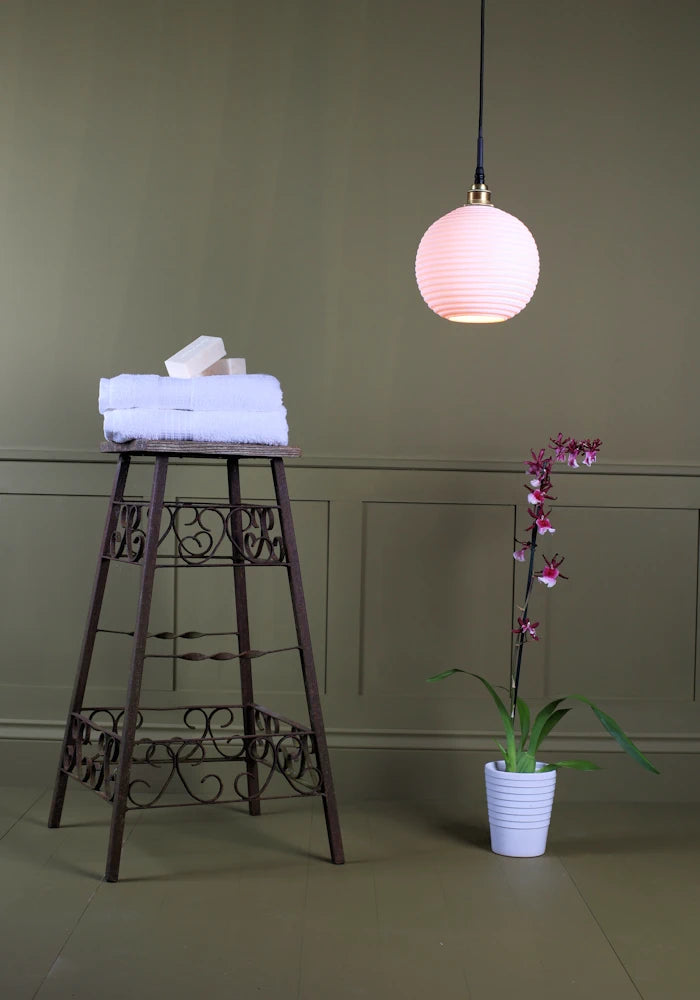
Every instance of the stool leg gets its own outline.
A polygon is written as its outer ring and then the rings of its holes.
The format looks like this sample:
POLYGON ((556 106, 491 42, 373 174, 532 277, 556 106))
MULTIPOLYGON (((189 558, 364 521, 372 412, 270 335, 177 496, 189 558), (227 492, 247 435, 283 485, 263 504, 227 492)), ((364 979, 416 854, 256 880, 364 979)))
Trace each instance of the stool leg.
POLYGON ((140 694, 153 588, 168 465, 168 455, 158 455, 155 459, 155 465, 148 517, 148 523, 142 567, 125 712, 122 727, 105 878, 109 883, 118 880, 131 769, 139 707, 140 694))
MULTIPOLYGON (((250 651, 250 642, 245 563, 243 555, 242 518, 241 511, 237 510, 232 514, 231 523, 233 541, 232 554, 234 565, 233 572, 239 653, 250 651)), ((249 656, 240 656, 239 660, 244 731, 246 737, 255 737, 255 716, 251 661, 249 656)), ((245 739, 245 745, 249 815, 260 815, 258 765, 253 755, 253 739, 245 739)), ((228 458, 227 463, 229 502, 233 507, 241 504, 241 495, 239 463, 237 458, 228 458)))
POLYGON ((288 574, 297 638, 300 649, 301 665, 311 726, 314 733, 316 752, 323 784, 323 797, 325 816, 332 861, 337 864, 344 864, 344 855, 334 788, 321 707, 299 561, 283 461, 281 458, 271 458, 271 464, 276 496, 280 511, 280 519, 288 566, 288 574))
POLYGON ((130 455, 119 455, 106 517, 89 606, 88 614, 61 751, 48 823, 49 828, 56 828, 60 825, 68 778, 68 774, 63 770, 66 751, 71 739, 72 714, 81 712, 87 682, 106 585, 110 563, 108 555, 110 539, 116 528, 118 516, 118 505, 122 501, 130 463, 130 455))

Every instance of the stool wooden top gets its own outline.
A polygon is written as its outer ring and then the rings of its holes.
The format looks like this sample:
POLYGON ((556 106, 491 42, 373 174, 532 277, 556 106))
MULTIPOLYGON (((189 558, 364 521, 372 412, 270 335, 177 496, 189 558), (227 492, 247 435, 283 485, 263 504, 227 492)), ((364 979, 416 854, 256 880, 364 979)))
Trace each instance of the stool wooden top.
POLYGON ((268 458, 278 457, 287 458, 296 458, 301 456, 301 449, 296 447, 224 442, 204 442, 177 440, 149 440, 137 439, 121 444, 109 441, 103 441, 100 446, 100 452, 139 455, 152 455, 167 454, 172 456, 193 457, 235 457, 268 458))

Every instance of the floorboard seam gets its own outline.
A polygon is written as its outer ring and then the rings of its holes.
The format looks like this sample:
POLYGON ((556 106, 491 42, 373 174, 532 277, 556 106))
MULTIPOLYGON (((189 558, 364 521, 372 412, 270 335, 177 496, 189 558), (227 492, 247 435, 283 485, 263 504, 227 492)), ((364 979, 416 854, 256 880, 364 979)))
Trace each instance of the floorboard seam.
MULTIPOLYGON (((444 871, 439 867, 437 877, 444 906, 444 911, 447 917, 447 928, 451 934, 459 935, 459 930, 452 918, 447 893, 446 894, 444 871)), ((472 1000, 473 992, 469 979, 468 971, 463 958, 460 961, 460 968, 466 991, 465 1000, 472 1000)))
MULTIPOLYGON (((374 903, 376 934, 379 947, 379 954, 381 955, 383 951, 383 929, 381 924, 379 908, 379 900, 377 888, 377 872, 376 863, 373 858, 370 862, 370 866, 372 881, 372 888, 374 903)), ((374 839, 374 831, 372 823, 372 815, 368 819, 368 828, 373 841, 374 839)), ((380 960, 380 966, 381 974, 383 977, 383 968, 380 960)))
POLYGON ((641 1000, 645 1000, 644 996, 637 985, 628 969, 608 935, 585 897, 576 880, 562 858, 558 857, 559 861, 583 903, 598 927, 628 979, 630 983, 641 1000))
MULTIPOLYGON (((49 966, 46 973, 34 994, 32 995, 31 1000, 36 1000, 47 981, 69 942, 78 928, 85 914, 95 898, 100 889, 106 884, 103 878, 97 882, 93 891, 90 895, 83 909, 76 920, 73 927, 61 945, 58 951, 49 966)), ((125 831, 124 844, 126 844, 132 835, 137 825, 136 821, 125 831)))
POLYGON ((303 980, 303 962, 305 942, 305 932, 304 934, 309 895, 309 883, 311 860, 312 836, 315 818, 315 812, 310 812, 307 846, 306 871, 303 908, 302 927, 302 932, 299 950, 299 959, 297 983, 297 996, 296 1000, 303 1000, 302 994, 303 980))
POLYGON ((97 893, 102 883, 100 882, 95 887, 93 891, 89 896, 85 906, 78 917, 73 927, 66 938, 63 942, 59 950, 50 964, 46 973, 35 992, 32 996, 31 1000, 35 1000, 50 976, 53 969, 60 958, 62 953, 74 934, 97 893))
POLYGON ((33 809, 49 789, 47 785, 39 794, 16 819, 0 837, 1 840, 10 833, 19 822, 26 817, 29 812, 33 809))

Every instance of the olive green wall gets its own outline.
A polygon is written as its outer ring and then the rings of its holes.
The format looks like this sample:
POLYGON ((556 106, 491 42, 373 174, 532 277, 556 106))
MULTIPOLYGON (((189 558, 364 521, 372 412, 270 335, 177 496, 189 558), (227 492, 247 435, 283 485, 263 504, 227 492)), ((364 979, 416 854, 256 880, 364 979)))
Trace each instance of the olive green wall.
MULTIPOLYGON (((427 225, 462 202, 473 172, 478 60, 478 1, 191 0, 6 0, 0 6, 0 297, 3 341, 0 402, 1 597, 5 616, 0 684, 0 775, 45 776, 71 684, 111 466, 94 454, 102 432, 96 404, 98 378, 126 371, 163 371, 162 360, 201 333, 223 336, 229 353, 281 378, 293 437, 306 456, 291 475, 314 638, 324 679, 327 721, 347 792, 437 788, 435 772, 474 767, 490 747, 490 708, 467 684, 425 688, 425 674, 459 661, 503 678, 514 568, 509 552, 523 480, 513 464, 557 431, 604 438, 603 465, 590 473, 560 476, 557 548, 567 555, 571 583, 539 598, 546 639, 531 651, 526 688, 534 699, 577 689, 598 698, 668 764, 655 787, 617 767, 571 795, 675 797, 693 768, 700 742, 695 686, 700 448, 695 386, 700 354, 696 325, 698 111, 697 4, 689 1, 597 0, 490 0, 487 25, 486 170, 496 203, 528 224, 540 245, 542 280, 528 309, 507 324, 469 329, 439 320, 421 302, 413 277, 414 250, 427 225)), ((157 596, 157 620, 196 626, 226 600, 211 577, 195 590, 182 573, 157 596)), ((218 698, 233 685, 225 671, 168 662, 146 682, 161 699, 218 698)), ((172 495, 209 497, 223 492, 214 468, 202 465, 173 473, 172 495)), ((123 687, 124 652, 106 648, 94 675, 99 697, 117 698, 123 687)), ((282 664, 261 677, 261 692, 295 711, 298 704, 295 674, 282 664)), ((582 714, 559 741, 558 752, 607 750, 582 714)), ((261 626, 283 633, 282 591, 256 592, 261 626)), ((114 616, 133 614, 132 580, 117 581, 114 616)), ((270 490, 260 473, 249 472, 257 496, 270 490)))

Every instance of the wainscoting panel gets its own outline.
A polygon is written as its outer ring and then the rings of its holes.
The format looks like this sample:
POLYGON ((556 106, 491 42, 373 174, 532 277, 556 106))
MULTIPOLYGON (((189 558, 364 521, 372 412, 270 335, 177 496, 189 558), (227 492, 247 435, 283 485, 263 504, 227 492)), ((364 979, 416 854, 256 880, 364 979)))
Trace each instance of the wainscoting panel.
POLYGON ((545 638, 547 687, 544 694, 551 696, 575 690, 597 699, 636 699, 652 703, 662 700, 693 701, 694 689, 697 591, 698 516, 697 511, 665 509, 556 508, 554 519, 558 531, 544 549, 551 554, 560 544, 567 557, 560 570, 570 576, 546 594, 547 611, 542 622, 545 638))
MULTIPOLYGON (((0 497, 1 594, 4 652, 0 683, 28 694, 34 691, 56 690, 55 711, 62 711, 67 704, 66 693, 70 691, 80 647, 106 510, 106 499, 75 496, 20 496, 4 495, 0 497)), ((110 573, 103 611, 102 626, 116 629, 133 629, 139 572, 132 566, 118 566, 110 573)), ((126 636, 98 635, 91 682, 101 688, 125 688, 130 646, 126 636)), ((172 629, 173 603, 172 588, 155 596, 152 617, 152 632, 172 629)), ((172 686, 172 667, 170 661, 150 661, 144 690, 169 690, 172 686)))
POLYGON ((495 683, 500 683, 509 654, 512 589, 512 560, 513 507, 497 506, 415 503, 369 503, 365 505, 363 613, 361 622, 362 654, 358 691, 370 698, 377 695, 426 699, 444 697, 441 684, 425 684, 428 676, 453 666, 484 673, 495 683))

